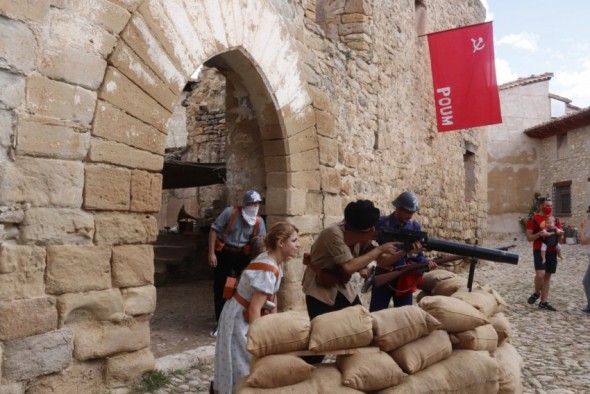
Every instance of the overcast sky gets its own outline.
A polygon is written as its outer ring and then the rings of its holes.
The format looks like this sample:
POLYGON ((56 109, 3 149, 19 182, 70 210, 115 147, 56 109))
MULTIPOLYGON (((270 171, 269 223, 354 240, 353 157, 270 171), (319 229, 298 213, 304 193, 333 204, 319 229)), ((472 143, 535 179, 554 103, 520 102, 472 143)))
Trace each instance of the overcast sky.
POLYGON ((488 11, 487 20, 493 20, 497 78, 499 85, 519 78, 551 72, 555 74, 550 83, 550 92, 571 99, 573 104, 582 107, 590 107, 590 0, 482 0, 488 11))

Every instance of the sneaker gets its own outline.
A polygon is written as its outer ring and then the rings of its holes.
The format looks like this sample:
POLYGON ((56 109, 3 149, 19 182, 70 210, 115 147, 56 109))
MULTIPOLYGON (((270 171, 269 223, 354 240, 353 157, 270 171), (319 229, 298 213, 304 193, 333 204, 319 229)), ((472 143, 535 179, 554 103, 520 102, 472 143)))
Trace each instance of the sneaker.
POLYGON ((535 293, 534 293, 527 299, 528 304, 534 304, 540 296, 539 294, 535 293))
POLYGON ((541 309, 545 309, 551 311, 557 311, 557 309, 547 302, 542 302, 538 304, 541 309))
POLYGON ((210 336, 213 337, 217 337, 218 332, 218 328, 216 325, 215 328, 211 331, 210 336))

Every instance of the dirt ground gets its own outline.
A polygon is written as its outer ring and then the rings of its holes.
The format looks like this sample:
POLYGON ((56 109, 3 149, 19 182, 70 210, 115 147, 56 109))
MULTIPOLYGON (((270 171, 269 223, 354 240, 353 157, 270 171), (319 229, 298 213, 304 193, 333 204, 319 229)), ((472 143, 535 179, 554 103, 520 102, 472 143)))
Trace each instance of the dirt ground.
POLYGON ((190 282, 174 281, 169 281, 164 285, 157 287, 157 304, 155 312, 151 320, 151 350, 156 358, 185 351, 214 343, 215 339, 209 335, 215 324, 215 319, 212 289, 212 280, 203 280, 190 282))

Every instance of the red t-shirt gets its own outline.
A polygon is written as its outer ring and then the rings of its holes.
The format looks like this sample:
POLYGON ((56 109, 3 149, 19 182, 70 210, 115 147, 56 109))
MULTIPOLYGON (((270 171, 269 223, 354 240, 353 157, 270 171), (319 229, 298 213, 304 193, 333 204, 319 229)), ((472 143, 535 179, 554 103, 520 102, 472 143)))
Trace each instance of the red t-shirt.
MULTIPOLYGON (((534 234, 547 228, 546 221, 548 217, 539 213, 535 213, 532 218, 527 221, 527 227, 526 225, 527 230, 532 230, 534 234)), ((533 250, 540 250, 543 242, 541 237, 533 242, 533 250)), ((555 221, 556 223, 555 227, 561 230, 561 225, 560 221, 556 219, 555 221)), ((555 247, 550 249, 555 250, 555 247)))

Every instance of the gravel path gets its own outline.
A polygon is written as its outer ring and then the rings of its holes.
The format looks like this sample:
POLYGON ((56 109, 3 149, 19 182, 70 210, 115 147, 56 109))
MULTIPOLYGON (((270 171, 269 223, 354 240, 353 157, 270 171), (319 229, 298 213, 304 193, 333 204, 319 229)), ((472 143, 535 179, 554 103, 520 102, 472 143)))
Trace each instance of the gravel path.
MULTIPOLYGON (((590 393, 590 315, 578 310, 586 304, 581 281, 588 264, 585 248, 580 245, 563 245, 564 259, 559 262, 557 272, 553 277, 549 301, 559 310, 555 312, 542 310, 536 305, 530 305, 525 301, 532 292, 534 271, 531 245, 522 239, 516 241, 508 240, 487 241, 486 247, 501 246, 512 243, 518 244, 511 252, 517 253, 520 257, 518 265, 495 263, 482 263, 475 271, 475 283, 488 284, 498 291, 510 306, 506 313, 513 330, 512 342, 523 359, 522 380, 526 393, 545 394, 590 393)), ((213 346, 208 346, 157 360, 157 368, 165 370, 181 370, 173 377, 174 383, 167 388, 159 390, 157 394, 186 393, 208 393, 208 385, 213 373, 213 346)))

